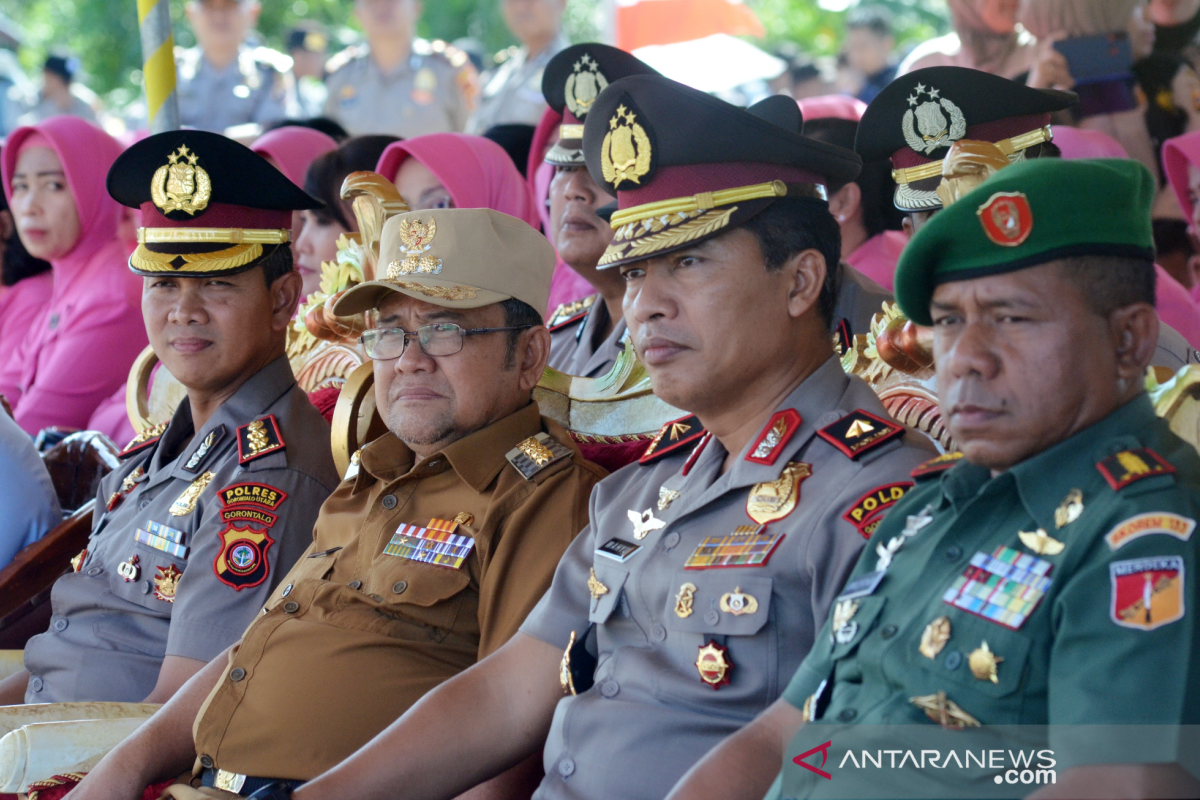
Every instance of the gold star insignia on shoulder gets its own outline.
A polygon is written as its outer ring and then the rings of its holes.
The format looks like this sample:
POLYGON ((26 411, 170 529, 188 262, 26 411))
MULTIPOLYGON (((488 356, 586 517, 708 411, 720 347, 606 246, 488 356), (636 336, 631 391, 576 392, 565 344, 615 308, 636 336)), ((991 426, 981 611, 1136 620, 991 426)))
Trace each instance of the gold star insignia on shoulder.
POLYGON ((991 651, 985 639, 980 646, 968 655, 968 665, 975 678, 992 682, 994 684, 998 683, 997 665, 1005 660, 991 651))
POLYGON ((506 458, 512 465, 526 480, 530 480, 540 472, 556 462, 571 456, 571 450, 543 431, 518 443, 516 447, 506 453, 506 458))
POLYGON ((1044 529, 1039 528, 1034 532, 1018 531, 1018 537, 1025 546, 1038 555, 1059 555, 1064 549, 1066 544, 1048 535, 1044 529))

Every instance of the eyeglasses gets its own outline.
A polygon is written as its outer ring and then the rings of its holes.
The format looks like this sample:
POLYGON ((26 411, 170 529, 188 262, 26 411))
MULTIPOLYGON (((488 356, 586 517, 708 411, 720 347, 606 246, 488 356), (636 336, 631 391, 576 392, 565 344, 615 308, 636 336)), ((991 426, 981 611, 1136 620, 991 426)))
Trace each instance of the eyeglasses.
POLYGON ((504 332, 528 329, 531 325, 504 327, 467 329, 452 323, 436 323, 419 327, 416 331, 410 332, 398 327, 375 328, 365 331, 360 338, 367 355, 375 360, 389 360, 399 358, 405 351, 410 338, 415 337, 426 355, 433 357, 449 356, 462 351, 465 337, 494 332, 504 332))

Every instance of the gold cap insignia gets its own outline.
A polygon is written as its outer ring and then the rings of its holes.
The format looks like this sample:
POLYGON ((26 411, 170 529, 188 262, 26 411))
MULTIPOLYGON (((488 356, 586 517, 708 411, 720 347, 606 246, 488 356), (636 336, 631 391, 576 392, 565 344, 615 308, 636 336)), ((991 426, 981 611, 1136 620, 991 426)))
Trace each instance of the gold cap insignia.
POLYGON ((902 124, 905 141, 912 150, 927 155, 939 148, 948 146, 966 136, 967 122, 961 110, 950 99, 940 96, 940 90, 918 83, 913 94, 908 97, 909 108, 903 117, 902 124), (929 98, 927 102, 920 103, 921 94, 927 94, 929 98))
POLYGON ((608 81, 599 70, 598 65, 590 55, 586 54, 574 64, 572 73, 567 77, 565 87, 565 99, 567 107, 574 116, 580 120, 584 119, 600 92, 608 86, 608 81))
POLYGON ((431 218, 426 224, 416 220, 402 219, 399 225, 399 235, 404 251, 405 259, 401 260, 394 260, 388 265, 387 276, 388 280, 396 280, 398 276, 415 273, 436 274, 441 273, 443 264, 442 259, 424 255, 430 250, 437 231, 436 220, 431 218))
POLYGON ((649 138, 645 130, 636 120, 634 113, 624 105, 620 105, 609 122, 609 129, 601 145, 601 166, 604 179, 617 189, 626 181, 640 186, 640 179, 648 174, 651 166, 652 150, 649 138))
POLYGON ((180 145, 179 149, 168 156, 168 164, 158 168, 153 176, 151 186, 151 196, 154 203, 165 214, 180 210, 192 215, 207 208, 212 192, 211 181, 207 172, 197 164, 199 156, 189 151, 186 145, 180 145))

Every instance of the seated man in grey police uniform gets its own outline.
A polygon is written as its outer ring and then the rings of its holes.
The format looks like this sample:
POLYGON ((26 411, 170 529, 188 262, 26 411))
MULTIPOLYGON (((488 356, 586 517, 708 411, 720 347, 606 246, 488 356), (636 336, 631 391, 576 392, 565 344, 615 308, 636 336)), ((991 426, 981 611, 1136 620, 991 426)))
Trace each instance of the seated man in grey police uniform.
MULTIPOLYGON (((633 343, 660 398, 691 413, 665 426, 641 459, 600 482, 592 494, 589 525, 565 553, 551 587, 513 640, 488 658, 433 690, 357 754, 294 792, 296 800, 379 799, 395 796, 454 797, 534 753, 544 753, 545 776, 535 798, 661 799, 692 763, 780 696, 789 674, 810 650, 852 565, 882 513, 911 487, 910 470, 935 454, 932 444, 895 423, 866 383, 842 371, 828 331, 841 236, 824 200, 823 179, 853 180, 862 162, 850 151, 813 140, 661 76, 639 75, 612 82, 597 98, 585 122, 584 149, 591 177, 618 197, 624 219, 604 260, 627 281, 623 309, 633 343)), ((291 791, 276 783, 260 791, 279 799, 291 791)))
POLYGON ((164 702, 198 670, 238 639, 282 577, 312 541, 312 528, 322 503, 339 481, 331 456, 329 427, 296 383, 285 352, 286 332, 303 283, 292 267, 289 228, 293 211, 320 206, 257 154, 220 135, 199 131, 175 131, 146 138, 119 157, 108 175, 108 191, 118 202, 140 210, 143 224, 129 267, 145 278, 142 304, 149 340, 164 368, 188 390, 171 421, 146 429, 120 454, 121 464, 101 482, 87 548, 74 559, 74 570, 53 585, 51 628, 26 644, 24 670, 0 682, 0 704, 82 701, 164 702))

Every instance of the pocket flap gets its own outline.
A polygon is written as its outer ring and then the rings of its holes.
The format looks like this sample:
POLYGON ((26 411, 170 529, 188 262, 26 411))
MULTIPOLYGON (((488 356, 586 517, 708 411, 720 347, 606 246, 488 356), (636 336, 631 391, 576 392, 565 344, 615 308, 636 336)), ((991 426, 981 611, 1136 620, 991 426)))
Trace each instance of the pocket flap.
POLYGON ((388 603, 405 604, 423 607, 431 607, 456 595, 469 585, 470 577, 465 567, 451 568, 423 563, 386 555, 382 557, 399 563, 386 571, 386 579, 375 589, 388 603))
POLYGON ((748 636, 756 634, 765 624, 769 616, 773 582, 771 578, 747 575, 744 570, 676 571, 664 616, 668 630, 680 632, 748 636))

